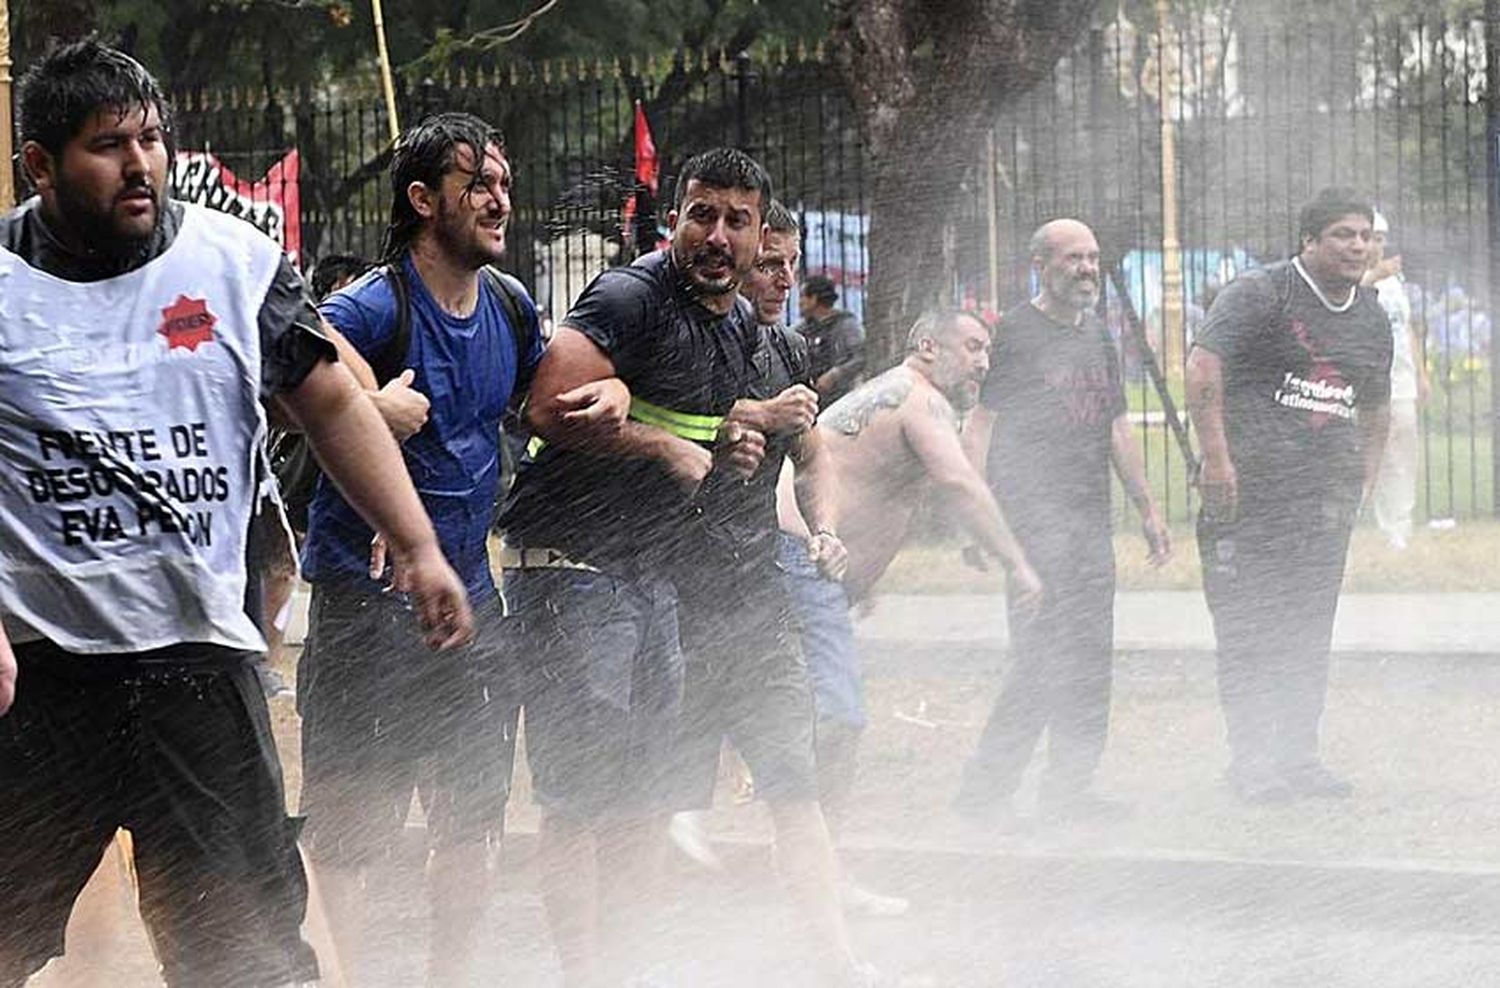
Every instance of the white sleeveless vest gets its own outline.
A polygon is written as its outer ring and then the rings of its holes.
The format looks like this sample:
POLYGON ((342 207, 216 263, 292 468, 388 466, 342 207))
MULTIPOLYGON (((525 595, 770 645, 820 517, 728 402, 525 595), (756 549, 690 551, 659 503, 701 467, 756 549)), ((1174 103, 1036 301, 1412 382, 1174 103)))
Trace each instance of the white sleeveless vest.
POLYGON ((247 530, 256 497, 256 462, 266 422, 259 398, 261 366, 258 314, 280 263, 279 248, 240 220, 188 204, 177 237, 162 255, 123 276, 88 284, 61 281, 0 249, 0 619, 22 638, 40 636, 79 653, 136 652, 189 641, 259 651, 265 642, 245 612, 247 530))

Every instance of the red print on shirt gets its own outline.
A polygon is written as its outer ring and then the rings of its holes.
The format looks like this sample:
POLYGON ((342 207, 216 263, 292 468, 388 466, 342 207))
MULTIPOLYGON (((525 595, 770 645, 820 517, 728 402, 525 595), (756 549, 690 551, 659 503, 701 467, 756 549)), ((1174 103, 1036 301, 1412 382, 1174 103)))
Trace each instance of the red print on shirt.
POLYGON ((157 331, 166 339, 169 349, 180 348, 195 351, 200 344, 213 341, 215 337, 214 330, 218 318, 209 310, 206 299, 192 299, 179 294, 172 304, 162 309, 163 321, 157 331))
MULTIPOLYGON (((1291 319, 1290 324, 1291 331, 1298 344, 1307 352, 1310 362, 1307 377, 1310 381, 1321 382, 1332 388, 1344 388, 1348 383, 1340 370, 1321 350, 1317 342, 1312 339, 1305 323, 1297 319, 1291 319)), ((1314 430, 1321 429, 1331 417, 1328 412, 1309 412, 1309 423, 1314 430)))
POLYGON ((1045 385, 1057 395, 1067 415, 1069 423, 1074 426, 1092 427, 1100 424, 1111 409, 1110 377, 1106 368, 1100 366, 1052 368, 1043 372, 1045 385))

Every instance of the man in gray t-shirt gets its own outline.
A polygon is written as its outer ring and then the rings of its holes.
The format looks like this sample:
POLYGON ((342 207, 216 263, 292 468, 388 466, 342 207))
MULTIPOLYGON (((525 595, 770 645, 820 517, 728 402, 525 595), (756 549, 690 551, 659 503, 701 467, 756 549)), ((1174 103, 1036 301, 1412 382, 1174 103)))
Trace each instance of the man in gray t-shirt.
POLYGON ((1331 632, 1351 529, 1362 501, 1374 480, 1387 430, 1391 336, 1374 292, 1358 288, 1371 245, 1372 208, 1352 193, 1336 189, 1323 191, 1301 212, 1299 256, 1240 276, 1216 298, 1187 363, 1187 401, 1203 454, 1198 538, 1205 590, 1217 638, 1219 683, 1232 757, 1227 779, 1240 797, 1257 803, 1304 796, 1347 797, 1353 787, 1325 767, 1318 756, 1318 731, 1326 690, 1331 632))

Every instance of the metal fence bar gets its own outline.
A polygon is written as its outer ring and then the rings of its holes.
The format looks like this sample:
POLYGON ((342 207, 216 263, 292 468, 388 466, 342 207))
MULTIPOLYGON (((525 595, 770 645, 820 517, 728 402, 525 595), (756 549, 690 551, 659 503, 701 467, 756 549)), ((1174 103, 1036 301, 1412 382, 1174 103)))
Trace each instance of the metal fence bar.
MULTIPOLYGON (((1322 184, 1350 184, 1376 197, 1405 253, 1414 312, 1435 391, 1421 418, 1420 509, 1430 518, 1496 512, 1496 429, 1500 398, 1492 382, 1494 322, 1485 303, 1490 289, 1498 132, 1491 108, 1496 75, 1480 22, 1425 13, 1336 20, 1326 11, 1288 4, 1285 17, 1257 11, 1269 5, 1238 5, 1230 16, 1178 9, 1159 44, 1155 20, 1135 26, 1124 13, 1102 14, 1050 76, 993 121, 995 200, 985 204, 985 142, 976 138, 974 169, 951 180, 966 189, 964 206, 949 217, 953 258, 939 291, 956 299, 988 299, 993 289, 1004 311, 1029 293, 1027 239, 1038 223, 1061 214, 1089 220, 1124 266, 1120 280, 1158 349, 1165 340, 1161 114, 1170 111, 1176 146, 1185 332, 1189 343, 1213 291, 1243 265, 1287 257, 1299 204, 1322 184), (988 247, 991 209, 997 210, 995 277, 988 247)), ((839 279, 851 299, 865 288, 870 160, 858 137, 853 110, 824 52, 684 53, 646 65, 472 66, 429 85, 403 81, 403 112, 463 106, 504 125, 516 178, 509 261, 555 318, 598 270, 652 246, 622 236, 622 204, 634 189, 633 98, 641 97, 661 158, 661 213, 683 159, 696 150, 725 140, 740 143, 767 162, 779 193, 803 220, 805 267, 839 279)), ((348 88, 286 93, 202 92, 179 98, 178 143, 184 150, 210 150, 249 184, 291 149, 301 154, 302 263, 333 251, 375 255, 388 208, 383 159, 385 112, 374 90, 348 88)), ((1133 408, 1152 415, 1141 436, 1152 481, 1174 520, 1189 518, 1195 500, 1139 359, 1125 348, 1120 356, 1133 408)), ((1118 301, 1106 292, 1105 313, 1114 332, 1122 326, 1118 301)), ((1167 365, 1168 379, 1181 380, 1181 345, 1167 365)), ((255 193, 277 200, 290 188, 283 181, 255 193)), ((913 250, 947 250, 946 244, 913 244, 913 250)))

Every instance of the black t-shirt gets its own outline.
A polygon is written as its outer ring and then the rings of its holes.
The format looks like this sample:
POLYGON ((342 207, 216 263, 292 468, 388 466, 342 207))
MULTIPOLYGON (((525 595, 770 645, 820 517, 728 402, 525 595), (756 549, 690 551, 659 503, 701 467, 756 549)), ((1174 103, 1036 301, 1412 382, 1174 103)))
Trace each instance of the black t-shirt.
MULTIPOLYGON (((261 380, 263 397, 295 390, 319 360, 337 359, 331 343, 321 334, 319 318, 300 276, 284 256, 258 315, 262 358, 261 380)), ((39 211, 40 200, 34 197, 0 219, 0 246, 21 257, 29 265, 65 281, 84 283, 118 277, 160 256, 173 242, 181 226, 184 210, 181 202, 166 201, 155 235, 135 254, 124 259, 96 252, 81 255, 61 243, 48 229, 39 211)))
POLYGON ((856 386, 865 363, 865 332, 857 317, 844 309, 832 311, 823 321, 805 318, 798 323, 795 331, 807 344, 811 366, 811 377, 816 380, 835 367, 844 366, 846 371, 840 384, 821 396, 821 407, 828 407, 856 386))
MULTIPOLYGON (((749 304, 740 298, 728 315, 716 315, 698 304, 664 250, 642 257, 629 266, 604 271, 585 289, 563 322, 586 336, 606 354, 633 397, 632 418, 658 425, 663 418, 691 417, 699 423, 722 419, 749 389, 755 375, 753 362, 759 336, 749 304)), ((712 475, 698 494, 690 499, 659 464, 652 460, 594 456, 548 444, 521 469, 500 524, 516 544, 561 549, 574 558, 610 568, 625 566, 656 567, 680 552, 691 527, 701 524, 718 478, 712 475)), ((694 440, 711 448, 714 438, 705 433, 694 440)))
POLYGON ((1363 470, 1356 419, 1357 410, 1388 403, 1392 337, 1374 289, 1360 288, 1346 311, 1330 311, 1289 261, 1242 274, 1218 295, 1194 344, 1219 355, 1223 364, 1225 428, 1243 505, 1280 504, 1298 498, 1358 500, 1363 470))
MULTIPOLYGON (((730 564, 748 573, 767 574, 766 579, 775 579, 772 573, 780 531, 776 508, 776 489, 781 469, 793 443, 792 435, 768 435, 763 463, 752 477, 743 481, 727 475, 712 475, 704 486, 703 526, 709 541, 702 552, 681 557, 687 566, 730 564), (731 558, 723 558, 727 550, 731 558)), ((772 398, 796 383, 811 386, 810 360, 805 342, 800 336, 780 324, 758 326, 759 340, 753 361, 755 374, 743 396, 758 401, 772 398)))
POLYGON ((1110 525, 1110 457, 1112 423, 1126 408, 1115 348, 1103 324, 1090 312, 1075 326, 1060 324, 1028 302, 1004 315, 995 334, 990 370, 981 392, 981 403, 996 415, 987 462, 990 483, 1009 522, 1023 542, 1049 529, 1107 531, 1110 525))

